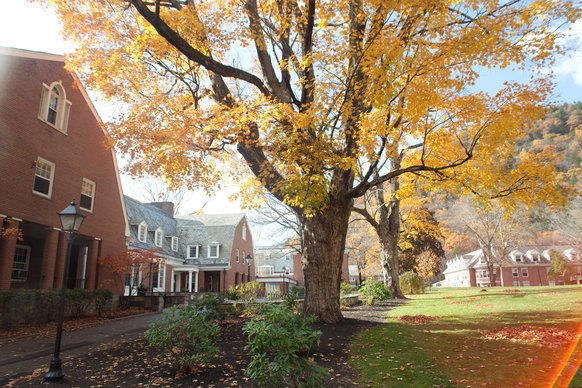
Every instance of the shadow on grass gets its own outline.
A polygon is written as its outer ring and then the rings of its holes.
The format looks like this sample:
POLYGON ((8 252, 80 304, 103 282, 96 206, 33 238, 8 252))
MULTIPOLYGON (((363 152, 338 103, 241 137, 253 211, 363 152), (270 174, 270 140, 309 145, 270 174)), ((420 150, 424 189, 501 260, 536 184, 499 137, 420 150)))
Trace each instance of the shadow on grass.
MULTIPOLYGON (((489 340, 482 336, 483 331, 510 326, 528 325, 541 327, 550 326, 570 330, 575 329, 580 321, 580 313, 554 311, 534 312, 511 312, 470 317, 464 316, 451 316, 433 321, 427 324, 406 324, 392 321, 369 334, 369 340, 379 342, 381 337, 389 336, 410 338, 412 342, 409 347, 422 352, 428 360, 432 359, 438 370, 452 382, 460 382, 464 385, 511 386, 546 386, 559 370, 561 360, 568 360, 565 371, 577 368, 582 358, 582 343, 578 347, 568 359, 567 351, 573 344, 556 340, 552 342, 513 342, 509 340, 489 340)), ((380 353, 391 354, 395 349, 387 345, 380 353)))

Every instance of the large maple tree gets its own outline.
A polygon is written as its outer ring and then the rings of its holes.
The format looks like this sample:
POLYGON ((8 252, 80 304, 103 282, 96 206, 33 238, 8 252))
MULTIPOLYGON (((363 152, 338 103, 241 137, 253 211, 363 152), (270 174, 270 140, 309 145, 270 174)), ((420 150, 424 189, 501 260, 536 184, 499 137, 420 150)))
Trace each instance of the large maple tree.
POLYGON ((90 88, 98 89, 119 101, 125 112, 107 126, 118 150, 129 155, 131 173, 148 173, 191 186, 211 187, 227 177, 241 186, 242 199, 250 199, 266 190, 293 208, 302 217, 304 242, 305 312, 327 322, 340 321, 339 287, 348 220, 354 199, 377 185, 406 174, 418 174, 484 193, 502 186, 519 185, 531 198, 554 189, 547 154, 538 154, 510 173, 498 161, 515 151, 511 144, 528 120, 539 117, 550 93, 551 82, 536 77, 526 84, 509 83, 492 96, 475 90, 480 69, 512 66, 535 71, 550 65, 556 53, 563 26, 581 17, 573 2, 557 0, 530 1, 360 0, 319 1, 311 0, 92 0, 38 0, 52 4, 64 22, 64 35, 77 43, 77 49, 69 57, 69 64, 90 88))

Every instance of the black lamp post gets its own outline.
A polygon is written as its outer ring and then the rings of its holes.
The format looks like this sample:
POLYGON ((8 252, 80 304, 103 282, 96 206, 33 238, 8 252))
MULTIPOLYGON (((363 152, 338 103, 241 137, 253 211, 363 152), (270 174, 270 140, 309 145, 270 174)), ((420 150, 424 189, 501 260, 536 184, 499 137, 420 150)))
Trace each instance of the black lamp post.
POLYGON ((248 266, 248 276, 247 281, 250 282, 251 280, 250 274, 250 270, 252 258, 250 254, 248 254, 245 259, 246 259, 248 266))
POLYGON ((50 367, 44 378, 47 383, 53 382, 61 380, 64 376, 61 366, 60 352, 62 329, 64 316, 66 293, 68 278, 68 274, 72 244, 85 217, 76 206, 74 199, 69 206, 59 213, 60 221, 64 232, 68 234, 64 269, 58 315, 57 330, 53 357, 50 362, 50 367))

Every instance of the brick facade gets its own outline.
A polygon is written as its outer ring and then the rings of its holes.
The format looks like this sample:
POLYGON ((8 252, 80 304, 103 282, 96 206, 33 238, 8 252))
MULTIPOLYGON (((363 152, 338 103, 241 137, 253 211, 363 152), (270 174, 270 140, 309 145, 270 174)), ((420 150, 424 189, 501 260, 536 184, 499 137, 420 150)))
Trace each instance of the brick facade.
POLYGON ((0 174, 2 181, 0 188, 0 214, 4 216, 4 229, 17 225, 20 234, 16 240, 10 236, 0 238, 0 288, 52 288, 61 286, 64 262, 66 239, 60 231, 60 222, 57 213, 64 209, 74 198, 79 205, 83 180, 88 179, 96 184, 92 201, 92 211, 82 211, 87 216, 73 245, 69 275, 70 287, 94 288, 98 286, 98 257, 116 253, 125 250, 126 224, 119 178, 114 153, 106 146, 107 139, 93 106, 75 75, 66 70, 63 56, 11 49, 0 49, 0 61, 2 68, 0 75, 0 139, 0 174), (62 89, 60 97, 70 105, 66 128, 58 128, 39 117, 44 85, 56 85, 62 89), (38 157, 53 164, 51 189, 48 196, 33 192, 38 157), (26 251, 28 255, 24 270, 13 275, 15 252, 23 262, 26 251))

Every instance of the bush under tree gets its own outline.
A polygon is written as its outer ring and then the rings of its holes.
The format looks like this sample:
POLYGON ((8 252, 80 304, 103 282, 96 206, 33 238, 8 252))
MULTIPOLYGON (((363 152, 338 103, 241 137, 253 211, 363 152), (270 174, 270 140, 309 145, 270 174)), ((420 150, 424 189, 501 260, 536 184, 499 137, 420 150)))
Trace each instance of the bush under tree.
POLYGON ((246 347, 253 358, 247 368, 246 374, 261 386, 284 387, 321 387, 326 374, 326 369, 307 359, 312 346, 319 344, 321 332, 310 325, 316 320, 314 316, 309 317, 294 310, 292 300, 279 304, 263 304, 260 309, 261 316, 250 320, 243 329, 244 333, 248 335, 249 343, 246 347))
POLYGON ((393 298, 389 287, 378 281, 372 278, 370 278, 363 282, 363 284, 359 291, 360 295, 364 298, 364 303, 371 305, 376 301, 382 301, 387 300, 393 298))
POLYGON ((145 333, 145 337, 150 346, 156 346, 162 348, 162 355, 167 357, 178 371, 186 373, 193 373, 197 366, 207 362, 219 352, 216 344, 219 332, 219 325, 210 321, 207 316, 196 309, 189 306, 181 310, 174 306, 165 312, 161 320, 153 322, 145 333))

